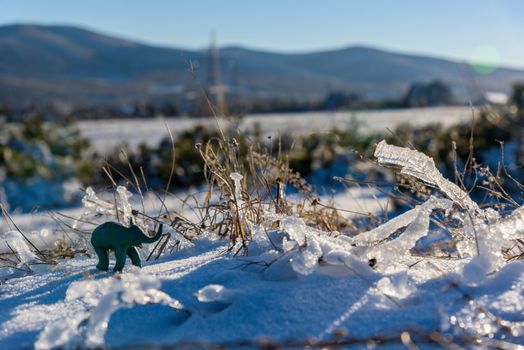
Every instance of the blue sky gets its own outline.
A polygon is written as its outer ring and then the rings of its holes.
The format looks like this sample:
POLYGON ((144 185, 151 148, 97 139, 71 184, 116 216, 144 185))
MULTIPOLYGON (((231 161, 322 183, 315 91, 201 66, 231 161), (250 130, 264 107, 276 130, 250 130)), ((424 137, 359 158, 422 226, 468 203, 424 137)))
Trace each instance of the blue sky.
POLYGON ((216 30, 219 45, 238 45, 267 50, 289 52, 303 52, 362 44, 404 52, 421 53, 469 61, 473 59, 524 68, 524 0, 438 0, 316 0, 188 0, 184 1, 172 0, 0 0, 0 25, 23 22, 53 24, 72 24, 119 36, 159 45, 201 49, 209 43, 212 30, 216 30))

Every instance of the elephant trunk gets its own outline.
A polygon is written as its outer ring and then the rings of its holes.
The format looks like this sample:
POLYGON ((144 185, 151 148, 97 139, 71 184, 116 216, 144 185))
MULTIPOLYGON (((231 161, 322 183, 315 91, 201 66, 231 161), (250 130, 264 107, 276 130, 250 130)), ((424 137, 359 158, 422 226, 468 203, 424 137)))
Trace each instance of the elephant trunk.
POLYGON ((163 224, 160 224, 157 231, 156 235, 153 237, 146 237, 144 234, 143 242, 141 243, 153 243, 157 241, 161 238, 163 231, 163 224))

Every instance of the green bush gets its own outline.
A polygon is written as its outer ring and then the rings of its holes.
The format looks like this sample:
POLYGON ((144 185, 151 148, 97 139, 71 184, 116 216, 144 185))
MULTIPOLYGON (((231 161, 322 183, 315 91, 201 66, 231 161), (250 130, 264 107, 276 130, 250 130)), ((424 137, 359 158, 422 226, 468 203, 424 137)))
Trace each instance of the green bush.
POLYGON ((81 137, 79 132, 68 125, 63 125, 44 123, 37 117, 28 117, 20 124, 3 124, 0 130, 0 167, 4 172, 6 176, 21 179, 29 179, 35 177, 51 180, 64 179, 76 177, 80 180, 87 180, 95 173, 89 141, 81 137))

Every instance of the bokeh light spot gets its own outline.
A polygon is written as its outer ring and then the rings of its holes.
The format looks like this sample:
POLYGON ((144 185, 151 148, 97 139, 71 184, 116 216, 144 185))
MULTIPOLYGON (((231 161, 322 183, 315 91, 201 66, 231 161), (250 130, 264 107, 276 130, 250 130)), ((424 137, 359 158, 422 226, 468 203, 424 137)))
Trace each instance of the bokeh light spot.
POLYGON ((471 56, 470 64, 475 71, 481 74, 488 74, 494 71, 499 67, 500 61, 500 54, 497 47, 486 45, 476 47, 471 56))

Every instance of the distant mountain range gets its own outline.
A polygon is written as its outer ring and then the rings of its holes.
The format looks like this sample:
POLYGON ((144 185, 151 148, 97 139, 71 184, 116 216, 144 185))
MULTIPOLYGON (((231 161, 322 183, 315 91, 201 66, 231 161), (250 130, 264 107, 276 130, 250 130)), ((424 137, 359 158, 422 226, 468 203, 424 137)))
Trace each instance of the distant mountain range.
MULTIPOLYGON (((199 91, 199 86, 205 86, 210 74, 210 57, 206 50, 192 50, 158 47, 121 39, 79 28, 67 26, 9 25, 0 27, 0 102, 15 104, 30 102, 46 103, 50 101, 60 101, 70 103, 113 103, 140 100, 169 98, 199 91)), ((423 56, 395 53, 362 46, 353 46, 338 50, 293 54, 258 51, 239 47, 220 48, 221 75, 223 84, 231 91, 254 98, 285 96, 300 99, 323 97, 330 91, 355 91, 371 98, 397 97, 402 95, 412 82, 426 82, 438 79, 450 85, 454 93, 461 100, 474 99, 482 92, 509 92, 513 82, 524 81, 524 70, 500 68, 489 74, 484 75, 477 73, 466 63, 423 56)))

